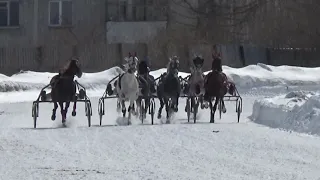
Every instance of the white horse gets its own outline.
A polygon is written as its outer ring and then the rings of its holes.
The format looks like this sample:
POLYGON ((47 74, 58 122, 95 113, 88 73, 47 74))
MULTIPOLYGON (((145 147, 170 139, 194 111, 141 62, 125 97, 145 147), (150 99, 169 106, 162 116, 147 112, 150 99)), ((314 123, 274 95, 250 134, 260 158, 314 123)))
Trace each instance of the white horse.
POLYGON ((191 75, 188 81, 189 86, 190 84, 189 95, 193 96, 197 96, 204 95, 205 91, 204 86, 204 76, 203 71, 201 67, 195 67, 195 66, 190 68, 191 70, 191 75))
POLYGON ((204 59, 198 56, 193 59, 193 64, 190 69, 191 70, 191 74, 188 80, 188 96, 191 97, 194 105, 195 101, 194 97, 198 97, 201 104, 201 108, 203 109, 204 107, 208 106, 208 104, 203 102, 203 97, 205 93, 205 90, 204 85, 205 81, 203 72, 202 68, 204 61, 204 59))
MULTIPOLYGON (((136 115, 134 104, 137 99, 138 99, 140 91, 139 86, 138 80, 137 79, 135 73, 137 69, 138 58, 136 57, 136 53, 132 56, 129 52, 129 56, 125 58, 126 64, 125 63, 126 69, 125 67, 126 71, 119 77, 118 82, 116 86, 116 90, 118 98, 118 102, 120 102, 122 107, 123 118, 126 114, 126 109, 125 102, 129 100, 130 104, 128 108, 129 116, 128 114, 129 121, 128 123, 130 124, 131 113, 132 114, 136 115)), ((117 111, 120 111, 120 107, 118 107, 117 111)))

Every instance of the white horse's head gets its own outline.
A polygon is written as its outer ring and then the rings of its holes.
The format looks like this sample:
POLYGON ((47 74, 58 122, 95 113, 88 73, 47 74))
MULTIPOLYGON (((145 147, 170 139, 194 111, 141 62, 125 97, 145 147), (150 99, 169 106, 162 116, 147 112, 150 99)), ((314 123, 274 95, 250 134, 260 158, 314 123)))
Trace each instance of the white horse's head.
POLYGON ((202 68, 204 63, 204 59, 199 56, 196 56, 192 61, 193 63, 190 69, 191 69, 192 80, 196 81, 196 82, 203 79, 203 72, 202 68))
POLYGON ((204 59, 199 56, 197 56, 192 60, 193 64, 192 69, 195 71, 201 71, 202 73, 202 68, 204 63, 204 59))
POLYGON ((131 73, 135 73, 136 72, 139 59, 138 60, 137 55, 135 52, 133 56, 130 52, 128 57, 125 57, 127 72, 131 73))
POLYGON ((176 72, 174 71, 178 72, 180 63, 179 62, 179 58, 176 56, 172 56, 174 57, 169 58, 169 61, 167 65, 167 73, 174 72, 176 72))

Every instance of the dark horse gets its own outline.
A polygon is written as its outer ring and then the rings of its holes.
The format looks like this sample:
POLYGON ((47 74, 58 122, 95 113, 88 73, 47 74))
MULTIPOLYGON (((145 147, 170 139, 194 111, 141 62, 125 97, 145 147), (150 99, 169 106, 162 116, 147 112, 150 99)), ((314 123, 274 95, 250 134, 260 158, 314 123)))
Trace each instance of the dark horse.
POLYGON ((209 105, 211 114, 210 119, 210 123, 214 123, 214 118, 215 112, 217 108, 218 103, 221 101, 223 110, 221 110, 225 113, 226 111, 223 99, 224 96, 227 92, 233 95, 235 90, 235 87, 233 83, 228 82, 227 76, 222 72, 221 58, 218 56, 213 55, 212 70, 212 71, 207 74, 205 78, 205 91, 204 100, 209 102, 209 105), (215 97, 215 102, 213 106, 213 101, 215 97))
POLYGON ((141 103, 142 99, 145 99, 145 112, 141 115, 145 116, 145 114, 146 114, 150 104, 151 95, 155 93, 156 93, 155 82, 155 80, 153 76, 149 74, 150 70, 146 61, 140 61, 138 65, 138 70, 137 77, 139 84, 140 89, 141 87, 141 95, 138 97, 137 102, 138 107, 141 103))
POLYGON ((60 70, 59 74, 54 76, 51 80, 50 83, 52 89, 51 92, 51 97, 54 104, 54 107, 52 113, 51 119, 54 120, 56 119, 56 111, 58 107, 58 103, 59 105, 61 110, 62 122, 64 124, 66 120, 66 117, 70 102, 74 101, 73 111, 72 112, 72 116, 76 116, 76 85, 74 81, 74 77, 75 75, 81 79, 82 73, 80 66, 77 59, 73 59, 68 62, 64 68, 60 70), (66 103, 66 107, 64 109, 63 105, 64 101, 66 103))
POLYGON ((158 119, 162 118, 161 117, 162 110, 165 104, 167 115, 167 123, 169 122, 169 118, 171 115, 172 110, 175 112, 179 111, 178 110, 178 106, 181 89, 181 81, 179 77, 178 76, 179 62, 178 58, 175 56, 171 58, 168 64, 167 69, 167 73, 162 74, 159 80, 159 82, 157 88, 157 95, 159 99, 160 103, 160 107, 158 113, 158 119), (171 103, 169 103, 169 100, 171 100, 171 103))

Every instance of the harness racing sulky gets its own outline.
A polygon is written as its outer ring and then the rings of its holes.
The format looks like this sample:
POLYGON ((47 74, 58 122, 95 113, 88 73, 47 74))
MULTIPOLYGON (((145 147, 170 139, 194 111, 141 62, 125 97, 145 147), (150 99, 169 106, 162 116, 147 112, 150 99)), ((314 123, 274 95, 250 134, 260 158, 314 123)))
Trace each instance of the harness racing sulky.
POLYGON ((49 84, 42 88, 38 97, 33 103, 32 108, 32 115, 34 122, 34 128, 38 127, 37 126, 37 119, 39 116, 39 103, 54 103, 54 107, 52 111, 51 120, 55 122, 56 116, 56 111, 60 105, 60 109, 62 120, 62 124, 64 127, 66 126, 67 114, 70 103, 73 102, 72 116, 76 116, 76 112, 77 102, 84 102, 85 106, 85 113, 87 117, 88 121, 88 126, 91 127, 91 121, 92 111, 91 102, 88 96, 87 96, 85 87, 81 85, 78 81, 74 80, 75 75, 76 76, 81 79, 82 73, 80 64, 76 58, 74 58, 67 62, 65 67, 60 70, 58 75, 55 75, 51 80, 49 84), (51 89, 51 93, 47 93, 45 89, 51 89), (63 106, 65 102, 65 107, 63 106))
POLYGON ((167 65, 167 72, 162 74, 161 75, 160 77, 155 80, 159 80, 158 84, 157 85, 157 98, 159 99, 160 103, 160 107, 158 111, 158 118, 159 120, 162 116, 162 112, 164 106, 165 107, 166 113, 166 123, 170 123, 170 117, 171 119, 173 113, 178 111, 179 99, 181 92, 181 80, 182 78, 178 76, 179 70, 179 60, 177 56, 173 56, 173 57, 169 59, 169 61, 167 65))
POLYGON ((146 61, 140 61, 137 57, 136 52, 133 56, 130 52, 129 56, 125 58, 125 63, 123 67, 124 72, 110 80, 103 95, 99 100, 98 105, 98 112, 100 119, 100 127, 102 124, 102 120, 105 113, 105 100, 114 98, 117 99, 117 111, 122 113, 125 118, 128 111, 128 125, 131 125, 131 115, 138 116, 143 124, 147 114, 151 114, 151 124, 154 124, 155 106, 155 98, 159 99, 160 105, 157 116, 158 120, 162 118, 162 111, 164 107, 166 111, 166 123, 170 123, 173 114, 178 112, 179 98, 186 98, 185 112, 187 113, 188 123, 192 117, 195 124, 197 120, 197 115, 199 108, 204 109, 210 108, 210 123, 214 123, 214 115, 218 107, 221 120, 222 113, 226 113, 225 101, 236 101, 236 110, 238 122, 240 121, 240 115, 242 111, 242 99, 234 83, 229 81, 227 77, 222 71, 221 57, 214 54, 212 56, 212 67, 210 72, 206 76, 203 71, 204 59, 197 55, 192 61, 190 69, 192 73, 183 79, 179 74, 179 58, 176 56, 172 56, 167 64, 167 71, 163 73, 156 79, 149 74, 150 70, 146 61), (126 101, 129 101, 129 106, 127 111, 125 104, 126 101))
POLYGON ((190 122, 190 119, 192 112, 193 114, 194 123, 196 123, 196 119, 198 111, 199 105, 201 105, 201 109, 203 109, 209 106, 204 102, 203 98, 205 91, 204 85, 205 79, 202 68, 203 67, 204 59, 199 56, 196 56, 192 61, 192 65, 190 69, 191 70, 191 74, 184 78, 183 79, 183 94, 185 94, 186 95, 182 96, 187 98, 186 102, 185 111, 187 114, 188 122, 190 122))
POLYGON ((225 101, 235 101, 236 103, 236 109, 238 124, 240 120, 240 115, 242 111, 242 99, 234 83, 229 81, 225 73, 222 72, 222 68, 221 57, 220 55, 212 54, 212 58, 213 58, 211 70, 205 77, 205 81, 204 86, 205 89, 204 100, 205 101, 209 103, 210 111, 210 123, 214 123, 215 119, 214 118, 217 107, 218 107, 220 116, 221 120, 221 116, 222 112, 226 113, 225 101), (225 94, 229 93, 229 95, 225 94))
POLYGON ((136 53, 133 54, 129 53, 129 56, 125 58, 124 72, 110 80, 105 91, 103 95, 99 100, 98 105, 98 112, 100 119, 100 127, 102 124, 102 118, 105 113, 105 99, 110 99, 117 98, 117 110, 119 113, 121 109, 123 117, 126 117, 127 110, 125 104, 125 102, 129 101, 128 114, 128 125, 132 124, 131 123, 131 115, 139 116, 139 118, 143 123, 146 117, 147 112, 151 115, 151 123, 154 124, 155 104, 154 96, 155 90, 155 83, 154 77, 149 74, 149 69, 146 61, 139 61, 136 53))

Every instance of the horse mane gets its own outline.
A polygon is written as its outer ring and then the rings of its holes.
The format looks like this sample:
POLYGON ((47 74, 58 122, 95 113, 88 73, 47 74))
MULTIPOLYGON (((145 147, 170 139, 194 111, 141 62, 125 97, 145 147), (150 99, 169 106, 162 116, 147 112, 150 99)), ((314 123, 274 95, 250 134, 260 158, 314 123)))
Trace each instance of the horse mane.
POLYGON ((75 60, 77 59, 72 59, 68 61, 67 62, 59 71, 60 74, 65 74, 70 68, 70 67, 74 61, 75 60))
POLYGON ((59 73, 63 74, 67 72, 66 71, 70 68, 71 62, 71 60, 69 60, 59 71, 59 73))

